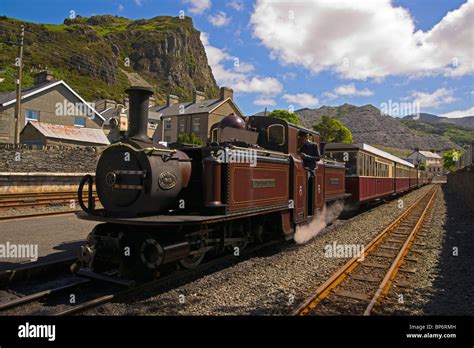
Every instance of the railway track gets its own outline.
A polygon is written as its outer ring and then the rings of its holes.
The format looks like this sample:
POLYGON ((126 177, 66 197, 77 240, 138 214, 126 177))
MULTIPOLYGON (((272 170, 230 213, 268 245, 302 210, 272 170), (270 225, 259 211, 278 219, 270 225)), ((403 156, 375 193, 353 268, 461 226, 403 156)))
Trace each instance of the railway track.
MULTIPOLYGON (((16 194, 0 195, 0 210, 12 209, 30 207, 51 206, 65 204, 71 204, 71 202, 77 203, 77 192, 73 191, 69 192, 54 192, 34 193, 16 194)), ((95 194, 94 196, 96 199, 97 197, 95 194)), ((85 194, 84 196, 85 200, 86 198, 85 194)))
MULTIPOLYGON (((104 281, 105 277, 87 277, 86 273, 81 273, 68 283, 50 287, 21 297, 6 301, 0 303, 0 315, 4 315, 6 311, 14 310, 16 315, 20 313, 23 315, 38 315, 61 316, 79 314, 88 310, 119 299, 129 295, 140 293, 147 290, 158 289, 165 287, 171 283, 201 274, 215 267, 224 267, 224 265, 233 263, 242 258, 237 258, 232 254, 208 261, 193 269, 177 271, 164 276, 158 279, 145 283, 134 284, 133 282, 123 282, 122 286, 117 282, 110 282, 104 281), (82 293, 86 296, 80 296, 83 300, 73 304, 66 304, 71 292, 76 293, 82 293)), ((275 244, 279 243, 279 241, 270 241, 270 242, 255 246, 242 251, 241 256, 249 256, 260 250, 275 244)), ((115 272, 111 272, 106 276, 113 276, 115 272)))
MULTIPOLYGON (((11 214, 0 216, 0 221, 22 218, 26 218, 47 216, 74 213, 81 209, 74 209, 78 206, 77 197, 77 192, 73 191, 67 191, 63 192, 48 192, 28 193, 8 194, 0 195, 0 211, 14 212, 11 214), (28 208, 36 209, 56 207, 63 207, 68 206, 71 210, 61 211, 42 211, 30 213, 20 214, 18 212, 28 208)), ((93 197, 97 200, 96 193, 93 197)), ((84 194, 84 199, 87 200, 87 198, 84 194)))
POLYGON ((415 244, 415 239, 421 230, 438 191, 438 185, 435 185, 416 201, 373 239, 369 244, 364 247, 362 255, 356 255, 339 269, 314 292, 293 314, 298 316, 313 315, 339 315, 343 314, 356 315, 370 315, 389 291, 392 285, 397 283, 396 277, 399 272, 412 273, 416 271, 411 265, 417 262, 416 257, 407 257, 408 253, 415 244))

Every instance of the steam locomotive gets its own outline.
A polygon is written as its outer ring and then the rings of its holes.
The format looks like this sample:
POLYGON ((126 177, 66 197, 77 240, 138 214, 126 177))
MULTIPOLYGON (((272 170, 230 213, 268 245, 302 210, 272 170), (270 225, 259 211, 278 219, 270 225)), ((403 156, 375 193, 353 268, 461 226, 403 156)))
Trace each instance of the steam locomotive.
POLYGON ((317 132, 271 117, 255 116, 244 118, 230 114, 211 127, 210 138, 205 146, 195 147, 182 144, 168 147, 152 141, 147 135, 149 98, 153 92, 145 87, 131 87, 126 91, 129 95, 129 131, 126 138, 105 148, 98 161, 95 177, 85 176, 80 183, 78 198, 83 211, 77 214, 79 218, 99 222, 88 236, 86 244, 80 249, 77 267, 99 274, 115 269, 122 279, 148 279, 158 277, 162 265, 175 263, 184 268, 196 268, 208 254, 218 255, 276 238, 291 240, 297 227, 308 223, 322 212, 323 206, 345 198, 345 167, 342 162, 323 160, 324 146, 317 132), (318 147, 317 164, 313 171, 306 168, 297 147, 298 136, 309 136, 318 147), (95 209, 92 193, 94 186, 103 209, 95 209), (88 189, 88 201, 83 201, 83 190, 88 189))

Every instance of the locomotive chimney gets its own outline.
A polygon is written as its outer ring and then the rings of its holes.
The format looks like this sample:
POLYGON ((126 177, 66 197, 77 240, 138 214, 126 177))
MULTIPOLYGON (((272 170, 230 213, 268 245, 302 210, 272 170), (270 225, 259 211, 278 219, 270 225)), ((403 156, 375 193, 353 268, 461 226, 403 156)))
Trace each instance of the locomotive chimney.
POLYGON ((148 122, 149 99, 153 92, 150 88, 137 86, 133 86, 124 91, 129 95, 129 128, 128 137, 145 142, 151 142, 147 134, 148 122))

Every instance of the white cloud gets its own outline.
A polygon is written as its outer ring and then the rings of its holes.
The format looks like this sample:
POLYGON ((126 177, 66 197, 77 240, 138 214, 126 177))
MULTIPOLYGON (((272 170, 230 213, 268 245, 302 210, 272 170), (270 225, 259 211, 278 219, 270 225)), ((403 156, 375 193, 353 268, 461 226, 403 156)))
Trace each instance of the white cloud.
POLYGON ((124 10, 124 6, 121 4, 119 4, 118 7, 118 11, 121 12, 124 10))
POLYGON ((352 84, 341 85, 333 89, 333 91, 327 91, 322 94, 322 96, 328 99, 334 99, 340 96, 365 96, 365 97, 374 95, 374 92, 370 90, 367 88, 360 90, 356 88, 355 84, 351 83, 352 84))
POLYGON ((289 94, 285 94, 281 97, 284 99, 288 102, 292 104, 295 104, 302 107, 312 107, 316 106, 319 102, 317 98, 310 94, 306 93, 300 93, 295 95, 289 94))
POLYGON ((468 116, 474 116, 474 107, 471 107, 471 108, 464 110, 458 110, 439 115, 442 116, 450 118, 458 118, 468 116))
POLYGON ((134 0, 134 2, 137 6, 141 7, 143 4, 144 0, 134 0))
POLYGON ((232 8, 237 11, 241 11, 243 10, 245 6, 244 5, 244 1, 242 0, 232 0, 228 2, 227 5, 228 6, 232 8))
POLYGON ((276 104, 275 100, 270 98, 259 98, 255 100, 254 99, 254 104, 260 106, 275 106, 276 104))
POLYGON ((205 11, 210 9, 212 5, 211 0, 182 0, 184 4, 188 4, 190 5, 189 12, 192 14, 198 15, 204 13, 205 11))
POLYGON ((332 71, 345 78, 364 80, 368 78, 379 80, 389 75, 426 75, 443 74, 447 76, 459 76, 474 72, 472 22, 474 15, 474 0, 469 0, 458 9, 449 13, 428 32, 415 31, 415 23, 408 10, 395 6, 391 0, 365 1, 342 0, 336 1, 273 1, 257 0, 251 18, 253 33, 270 51, 270 56, 277 58, 284 64, 294 64, 303 66, 315 74, 325 70, 332 71))
POLYGON ((234 70, 241 73, 249 73, 255 70, 255 68, 252 64, 243 62, 244 63, 240 63, 239 61, 238 65, 234 64, 234 70))
POLYGON ((215 15, 213 17, 212 15, 208 17, 209 22, 214 26, 217 27, 222 27, 226 26, 230 23, 231 19, 229 16, 228 18, 226 12, 220 11, 215 15))
POLYGON ((231 55, 224 50, 211 45, 209 41, 209 37, 207 33, 201 32, 201 40, 205 48, 209 64, 212 68, 213 74, 219 85, 231 87, 235 92, 246 93, 257 93, 268 96, 279 94, 284 88, 277 78, 254 75, 249 74, 254 70, 253 65, 238 60, 238 58, 231 55), (232 67, 227 69, 224 64, 228 61, 232 67), (233 64, 237 61, 239 61, 238 67, 233 64))
POLYGON ((323 94, 322 92, 322 97, 323 97, 327 99, 331 99, 329 100, 335 99, 339 96, 338 95, 332 92, 324 92, 323 94))
POLYGON ((434 93, 429 93, 417 91, 412 92, 411 97, 414 103, 420 104, 420 108, 436 108, 442 105, 451 103, 457 100, 452 94, 454 93, 452 91, 445 88, 440 88, 433 92, 434 93))
POLYGON ((288 72, 283 74, 282 73, 281 78, 286 81, 288 80, 292 80, 295 79, 297 75, 295 75, 297 74, 292 72, 288 72))
POLYGON ((370 90, 366 88, 362 90, 358 90, 355 86, 354 84, 346 84, 348 85, 343 85, 339 86, 334 89, 334 93, 338 95, 345 96, 372 96, 374 93, 370 90))

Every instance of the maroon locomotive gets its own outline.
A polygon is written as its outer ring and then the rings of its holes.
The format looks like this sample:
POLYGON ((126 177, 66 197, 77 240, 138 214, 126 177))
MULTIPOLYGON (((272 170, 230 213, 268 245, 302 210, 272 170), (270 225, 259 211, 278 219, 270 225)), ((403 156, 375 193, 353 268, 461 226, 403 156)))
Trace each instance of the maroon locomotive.
POLYGON ((75 268, 83 267, 97 273, 118 269, 120 277, 131 279, 156 277, 162 264, 174 262, 186 268, 192 268, 199 264, 207 253, 220 254, 279 236, 287 240, 292 239, 297 225, 308 223, 322 211, 324 204, 345 198, 345 164, 322 160, 324 149, 318 133, 275 118, 254 116, 244 119, 231 114, 212 127, 210 141, 203 147, 182 146, 167 147, 152 141, 146 136, 149 97, 153 92, 143 87, 133 87, 128 90, 130 102, 129 131, 127 138, 106 148, 100 156, 95 177, 87 176, 80 182, 79 199, 84 212, 78 213, 79 218, 100 222, 89 235, 86 245, 81 247, 79 260, 75 268), (300 154, 297 144, 300 138, 309 138, 317 151, 310 156, 300 154), (94 180, 98 197, 104 209, 95 209, 92 197, 94 180), (87 183, 89 190, 89 201, 82 202, 82 191, 87 183), (314 169, 308 167, 302 158, 313 158, 314 169))

